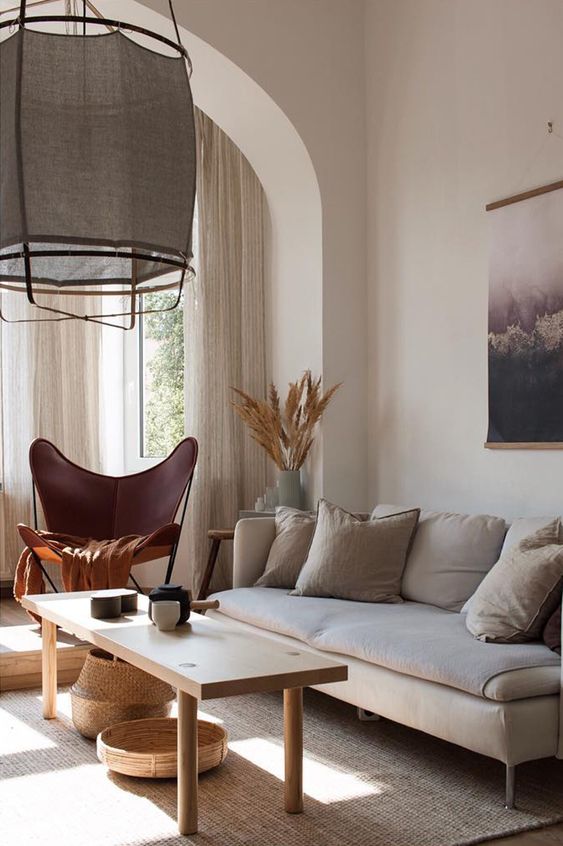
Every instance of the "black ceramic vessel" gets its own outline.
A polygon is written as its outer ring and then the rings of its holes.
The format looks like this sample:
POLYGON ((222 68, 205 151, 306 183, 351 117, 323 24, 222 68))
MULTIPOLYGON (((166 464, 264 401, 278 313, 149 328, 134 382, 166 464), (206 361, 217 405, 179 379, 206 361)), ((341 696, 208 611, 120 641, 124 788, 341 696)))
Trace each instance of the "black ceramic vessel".
POLYGON ((137 611, 138 605, 138 594, 136 590, 124 589, 121 593, 121 613, 131 613, 137 611))
POLYGON ((90 612, 92 617, 96 619, 111 619, 121 616, 121 610, 122 596, 121 592, 116 590, 112 592, 107 591, 102 593, 93 593, 90 599, 90 612))
POLYGON ((177 626, 187 621, 190 615, 190 593, 180 585, 170 584, 164 584, 150 591, 149 598, 149 616, 152 621, 152 615, 151 610, 153 602, 164 601, 176 601, 180 602, 180 615, 177 626))

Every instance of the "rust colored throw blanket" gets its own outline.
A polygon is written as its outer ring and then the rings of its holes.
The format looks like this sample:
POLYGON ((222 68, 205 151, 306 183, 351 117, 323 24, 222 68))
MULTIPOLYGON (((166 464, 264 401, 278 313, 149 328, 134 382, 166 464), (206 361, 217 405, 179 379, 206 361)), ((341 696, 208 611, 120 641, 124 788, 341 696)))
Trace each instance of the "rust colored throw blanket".
MULTIPOLYGON (((139 544, 145 540, 144 536, 131 535, 115 540, 92 540, 58 533, 38 532, 46 541, 46 546, 62 555, 62 577, 65 590, 70 591, 124 587, 128 580, 134 554, 139 544)), ((30 550, 26 548, 22 553, 17 565, 14 583, 14 596, 19 602, 24 594, 40 594, 45 592, 43 575, 30 550)))

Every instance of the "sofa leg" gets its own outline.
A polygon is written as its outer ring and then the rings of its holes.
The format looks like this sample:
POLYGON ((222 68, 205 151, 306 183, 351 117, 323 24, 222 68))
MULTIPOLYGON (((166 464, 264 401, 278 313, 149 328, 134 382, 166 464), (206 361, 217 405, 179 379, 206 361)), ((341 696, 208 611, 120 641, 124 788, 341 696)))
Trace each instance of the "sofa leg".
POLYGON ((505 808, 510 810, 514 809, 515 805, 516 772, 516 767, 507 765, 506 768, 506 781, 505 804, 505 808))
POLYGON ((363 721, 377 721, 381 718, 379 715, 362 708, 358 706, 357 711, 358 720, 363 721))

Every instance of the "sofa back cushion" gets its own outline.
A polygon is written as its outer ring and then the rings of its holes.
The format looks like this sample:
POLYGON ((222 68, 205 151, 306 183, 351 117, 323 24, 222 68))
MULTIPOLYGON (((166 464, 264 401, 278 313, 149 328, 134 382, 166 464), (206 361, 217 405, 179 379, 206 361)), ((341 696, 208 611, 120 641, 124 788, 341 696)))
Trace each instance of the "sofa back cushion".
MULTIPOLYGON (((514 519, 510 525, 506 534, 503 545, 501 556, 511 548, 517 545, 520 541, 552 523, 560 518, 552 516, 550 517, 526 517, 514 519)), ((560 523, 559 536, 559 541, 563 544, 563 523, 560 523)))
MULTIPOLYGON (((484 577, 499 557, 506 530, 505 520, 497 517, 485 515, 468 515, 422 510, 418 526, 403 575, 401 590, 403 598, 436 606, 453 611, 460 611, 465 602, 474 592, 484 577)), ((405 510, 405 506, 378 505, 372 513, 372 518, 382 517, 405 510)))

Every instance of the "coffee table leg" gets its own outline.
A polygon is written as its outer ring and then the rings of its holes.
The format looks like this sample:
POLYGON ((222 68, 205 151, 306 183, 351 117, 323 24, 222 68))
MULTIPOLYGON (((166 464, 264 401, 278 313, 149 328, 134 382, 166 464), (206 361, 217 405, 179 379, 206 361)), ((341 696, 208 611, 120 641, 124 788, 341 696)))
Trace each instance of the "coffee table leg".
POLYGON ((57 691, 57 666, 56 641, 57 625, 42 618, 42 693, 43 715, 44 719, 54 719, 57 715, 56 703, 57 691))
POLYGON ((198 830, 198 756, 197 733, 197 699, 185 692, 178 690, 178 761, 177 781, 178 801, 178 825, 179 833, 183 835, 195 834, 198 830))
POLYGON ((301 813, 303 809, 303 695, 302 688, 284 689, 284 736, 285 758, 285 810, 289 813, 301 813))

